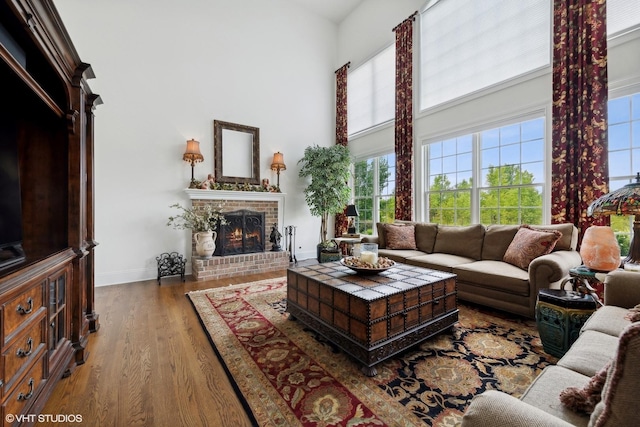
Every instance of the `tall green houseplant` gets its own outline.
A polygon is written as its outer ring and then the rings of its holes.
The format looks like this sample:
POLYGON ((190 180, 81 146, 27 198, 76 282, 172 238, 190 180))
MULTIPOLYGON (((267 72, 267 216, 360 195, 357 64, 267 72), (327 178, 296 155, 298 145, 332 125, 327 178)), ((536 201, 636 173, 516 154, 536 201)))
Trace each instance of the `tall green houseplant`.
POLYGON ((322 147, 316 145, 305 148, 304 157, 297 163, 302 164, 298 177, 305 178, 311 177, 311 181, 304 191, 306 201, 312 214, 321 218, 320 236, 322 245, 326 245, 328 232, 327 228, 329 216, 343 212, 351 197, 351 192, 348 182, 350 174, 350 165, 351 161, 349 150, 346 146, 338 145, 327 147, 322 147))

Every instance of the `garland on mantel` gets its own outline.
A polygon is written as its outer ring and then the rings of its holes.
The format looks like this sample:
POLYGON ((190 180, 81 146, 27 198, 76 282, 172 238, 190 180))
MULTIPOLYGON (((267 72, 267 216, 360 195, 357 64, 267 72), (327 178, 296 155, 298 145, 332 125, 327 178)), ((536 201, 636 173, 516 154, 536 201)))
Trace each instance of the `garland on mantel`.
POLYGON ((193 187, 197 189, 210 190, 241 191, 261 192, 280 193, 281 191, 278 185, 270 185, 268 179, 262 179, 262 185, 257 185, 246 183, 220 183, 216 182, 212 174, 209 174, 206 180, 202 181, 195 181, 195 186, 193 187))

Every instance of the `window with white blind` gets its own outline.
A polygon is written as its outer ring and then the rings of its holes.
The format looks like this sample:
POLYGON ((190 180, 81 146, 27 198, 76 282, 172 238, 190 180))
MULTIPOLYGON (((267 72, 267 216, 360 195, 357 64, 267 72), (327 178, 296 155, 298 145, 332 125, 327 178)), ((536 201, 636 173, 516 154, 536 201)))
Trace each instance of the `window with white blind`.
POLYGON ((640 26, 640 1, 636 0, 607 0, 607 34, 609 37, 614 36, 636 27, 640 26))
POLYGON ((375 126, 394 119, 395 113, 395 45, 391 45, 365 63, 349 72, 347 78, 347 86, 348 134, 353 135, 375 126))
POLYGON ((426 109, 521 75, 550 65, 551 55, 551 0, 493 0, 489 1, 467 0, 441 0, 431 2, 421 14, 420 55, 420 79, 421 83, 420 110, 426 109))

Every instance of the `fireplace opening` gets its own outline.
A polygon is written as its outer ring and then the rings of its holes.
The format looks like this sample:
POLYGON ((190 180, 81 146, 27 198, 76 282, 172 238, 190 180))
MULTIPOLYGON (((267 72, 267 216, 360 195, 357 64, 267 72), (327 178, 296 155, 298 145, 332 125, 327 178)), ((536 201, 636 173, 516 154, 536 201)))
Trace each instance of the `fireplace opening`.
POLYGON ((246 210, 239 210, 223 214, 227 224, 218 226, 217 230, 216 247, 214 255, 220 256, 244 254, 261 252, 265 252, 265 227, 264 229, 265 216, 264 212, 257 212, 246 210))

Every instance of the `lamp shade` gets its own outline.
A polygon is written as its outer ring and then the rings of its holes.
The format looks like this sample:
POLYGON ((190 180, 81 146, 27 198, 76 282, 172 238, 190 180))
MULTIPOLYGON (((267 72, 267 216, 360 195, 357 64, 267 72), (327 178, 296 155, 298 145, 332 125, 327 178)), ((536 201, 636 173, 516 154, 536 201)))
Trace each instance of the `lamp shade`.
POLYGON ((636 182, 628 184, 619 189, 605 195, 595 201, 588 206, 587 214, 591 216, 604 215, 635 215, 640 214, 640 172, 636 177, 636 182))
POLYGON ((352 204, 348 205, 347 204, 345 215, 348 217, 357 217, 359 216, 356 205, 352 204))
POLYGON ((200 151, 199 145, 199 141, 193 140, 195 139, 191 139, 187 141, 187 146, 184 154, 183 155, 183 161, 189 161, 193 163, 202 162, 203 160, 203 156, 200 151))
POLYGON ((280 152, 276 152, 275 154, 274 152, 273 160, 271 166, 271 170, 276 171, 286 170, 286 166, 284 163, 283 154, 280 152))

